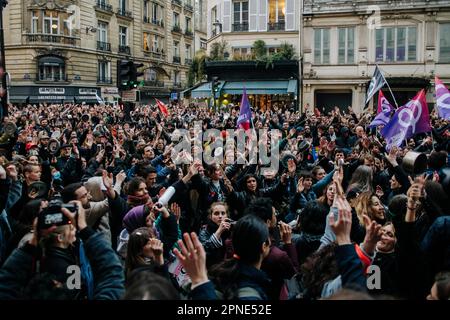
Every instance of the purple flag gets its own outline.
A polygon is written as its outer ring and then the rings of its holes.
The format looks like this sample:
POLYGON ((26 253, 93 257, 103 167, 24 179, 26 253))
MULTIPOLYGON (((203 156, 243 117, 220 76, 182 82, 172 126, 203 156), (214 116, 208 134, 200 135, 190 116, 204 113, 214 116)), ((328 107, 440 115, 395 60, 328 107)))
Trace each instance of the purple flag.
POLYGON ((392 105, 389 102, 384 96, 381 90, 379 91, 378 104, 378 113, 377 115, 370 124, 369 127, 376 127, 382 125, 386 125, 389 121, 391 112, 393 109, 392 105))
POLYGON ((237 129, 241 128, 245 130, 251 129, 250 128, 252 114, 250 108, 250 104, 246 93, 246 89, 244 88, 240 106, 240 114, 237 121, 237 129))
POLYGON ((441 80, 440 80, 436 75, 435 80, 436 103, 438 114, 441 118, 448 120, 450 120, 450 93, 441 80))
POLYGON ((425 97, 425 90, 422 89, 415 97, 415 98, 402 107, 397 110, 390 121, 381 131, 382 136, 386 139, 388 150, 395 146, 400 147, 404 140, 419 133, 431 131, 428 108, 425 97))

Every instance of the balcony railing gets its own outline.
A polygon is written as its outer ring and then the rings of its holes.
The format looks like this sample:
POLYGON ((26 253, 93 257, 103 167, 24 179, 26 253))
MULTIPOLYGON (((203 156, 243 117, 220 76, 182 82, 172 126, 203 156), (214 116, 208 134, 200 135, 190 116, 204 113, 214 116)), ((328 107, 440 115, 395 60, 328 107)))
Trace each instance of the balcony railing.
POLYGON ((148 56, 149 56, 155 59, 164 59, 165 56, 164 51, 163 49, 159 49, 159 48, 155 50, 145 50, 144 48, 144 53, 148 56))
POLYGON ((102 84, 112 84, 112 78, 110 77, 106 77, 100 76, 102 77, 97 77, 97 83, 102 84))
POLYGON ((193 37, 193 32, 191 30, 187 29, 185 32, 185 36, 192 37, 193 37))
POLYGON ((182 33, 182 30, 180 26, 178 25, 174 25, 172 29, 172 32, 181 33, 182 33))
POLYGON ((188 65, 192 64, 192 62, 193 60, 189 58, 186 58, 185 60, 185 64, 188 65))
POLYGON ((178 56, 173 56, 173 63, 181 63, 181 58, 178 56))
POLYGON ((95 9, 97 9, 109 12, 111 12, 112 14, 113 10, 112 5, 109 4, 105 1, 97 1, 95 7, 95 9))
POLYGON ((26 37, 28 42, 46 42, 55 43, 66 44, 70 45, 75 46, 76 42, 76 38, 68 36, 62 35, 38 34, 27 34, 26 37))
POLYGON ((193 6, 189 3, 185 3, 184 5, 184 9, 191 12, 194 12, 194 10, 193 6))
POLYGON ((110 43, 99 41, 97 41, 97 50, 104 51, 111 51, 111 47, 110 43))
POLYGON ((176 5, 180 7, 182 6, 182 4, 181 0, 172 0, 172 4, 176 5))
POLYGON ((121 53, 125 54, 130 55, 130 47, 128 46, 119 45, 119 53, 121 53))
POLYGON ((133 18, 133 15, 131 11, 128 11, 124 9, 119 8, 117 12, 117 15, 128 18, 133 18))
POLYGON ((248 31, 249 26, 247 22, 243 22, 245 23, 234 23, 232 24, 232 28, 233 32, 239 32, 248 31))
POLYGON ((56 74, 52 75, 36 74, 36 81, 60 82, 60 81, 64 82, 69 80, 66 79, 68 79, 67 74, 56 74))
POLYGON ((179 82, 174 82, 173 85, 174 88, 181 88, 182 86, 183 85, 179 82))
POLYGON ((148 23, 159 26, 164 27, 164 22, 161 18, 160 20, 152 18, 145 16, 143 18, 144 23, 148 23))
POLYGON ((164 83, 163 81, 151 80, 147 80, 149 81, 144 81, 144 86, 151 87, 164 87, 164 83))
POLYGON ((284 31, 285 29, 285 22, 279 22, 275 23, 268 23, 268 31, 284 31))

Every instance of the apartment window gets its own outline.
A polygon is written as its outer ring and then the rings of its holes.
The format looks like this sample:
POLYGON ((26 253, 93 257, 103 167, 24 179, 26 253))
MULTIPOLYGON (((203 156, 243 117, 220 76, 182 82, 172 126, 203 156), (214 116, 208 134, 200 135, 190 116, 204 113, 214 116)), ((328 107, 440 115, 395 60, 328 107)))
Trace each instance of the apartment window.
POLYGON ((376 30, 376 61, 382 61, 386 62, 397 61, 416 61, 417 43, 417 27, 389 27, 376 30))
POLYGON ((269 23, 284 23, 285 21, 285 0, 269 0, 269 23))
POLYGON ((110 79, 110 62, 106 61, 99 61, 98 64, 98 81, 101 82, 108 82, 110 79))
POLYGON ((153 38, 153 46, 152 51, 157 52, 159 52, 160 40, 161 37, 157 35, 154 35, 153 38))
POLYGON ((108 24, 103 22, 98 22, 98 31, 97 29, 98 41, 101 42, 108 42, 107 32, 108 26, 108 24))
POLYGON ((145 0, 143 3, 143 10, 144 22, 146 22, 145 18, 149 18, 150 16, 149 11, 150 7, 149 5, 149 1, 145 0))
POLYGON ((207 40, 202 38, 200 40, 200 48, 204 50, 207 50, 207 40))
POLYGON ((214 36, 220 32, 219 26, 218 25, 214 25, 215 22, 218 21, 217 16, 217 6, 214 6, 211 10, 211 26, 212 36, 214 36))
POLYGON ((153 21, 157 21, 158 19, 158 4, 154 3, 152 3, 152 16, 151 16, 153 21))
POLYGON ((179 47, 179 43, 178 41, 174 41, 173 43, 174 49, 174 55, 175 57, 179 57, 180 55, 179 47))
POLYGON ((55 56, 44 56, 39 58, 38 63, 39 74, 38 81, 58 81, 65 80, 65 63, 63 59, 59 57, 55 56))
POLYGON ((38 30, 39 16, 39 12, 37 11, 32 11, 31 14, 32 14, 31 19, 31 33, 36 33, 40 32, 38 30))
POLYGON ((175 12, 173 14, 173 22, 174 26, 180 26, 180 23, 179 14, 175 12))
POLYGON ((153 69, 146 69, 144 72, 144 80, 147 81, 156 81, 157 79, 157 74, 155 70, 153 69))
POLYGON ((248 1, 237 1, 233 3, 233 20, 235 24, 248 24, 248 15, 249 17, 248 8, 248 1))
POLYGON ((143 34, 143 50, 146 51, 150 51, 149 44, 149 34, 145 32, 143 34))
POLYGON ((44 18, 43 33, 48 34, 59 34, 59 22, 58 13, 56 12, 46 10, 44 14, 44 18))
POLYGON ((354 63, 354 28, 338 28, 338 43, 339 47, 338 56, 338 64, 349 64, 354 63))
POLYGON ((192 31, 191 24, 191 18, 187 17, 185 17, 186 29, 186 31, 192 31))
POLYGON ((181 73, 178 71, 174 71, 174 84, 179 85, 177 84, 181 84, 181 73))
POLYGON ((191 45, 186 45, 185 54, 185 58, 187 59, 191 59, 191 45))
POLYGON ((314 62, 317 64, 326 64, 330 63, 330 29, 314 29, 314 62))
POLYGON ((119 45, 122 46, 127 46, 127 27, 119 26, 119 45))
POLYGON ((441 24, 440 27, 440 44, 439 61, 442 62, 450 62, 450 23, 445 23, 447 24, 441 24))
POLYGON ((119 11, 123 12, 124 11, 127 9, 127 0, 119 0, 119 11))

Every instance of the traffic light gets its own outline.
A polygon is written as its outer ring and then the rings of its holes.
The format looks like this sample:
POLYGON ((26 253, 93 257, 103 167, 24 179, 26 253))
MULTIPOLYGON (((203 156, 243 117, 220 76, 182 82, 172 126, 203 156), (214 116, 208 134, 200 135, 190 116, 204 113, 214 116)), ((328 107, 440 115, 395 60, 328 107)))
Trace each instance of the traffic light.
POLYGON ((117 60, 117 85, 120 90, 127 90, 137 88, 139 84, 137 78, 143 75, 143 72, 138 72, 138 68, 145 66, 141 63, 136 63, 130 60, 117 60))
POLYGON ((217 96, 219 92, 220 87, 220 83, 218 79, 218 77, 213 77, 212 80, 212 88, 214 96, 214 97, 218 97, 217 96))

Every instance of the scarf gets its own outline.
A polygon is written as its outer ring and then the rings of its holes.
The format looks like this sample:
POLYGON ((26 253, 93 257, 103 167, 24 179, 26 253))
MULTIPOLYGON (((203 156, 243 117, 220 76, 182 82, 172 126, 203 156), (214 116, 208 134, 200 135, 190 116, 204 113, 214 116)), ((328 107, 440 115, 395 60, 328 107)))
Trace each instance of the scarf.
POLYGON ((144 196, 136 196, 128 195, 127 200, 128 205, 131 207, 135 207, 137 206, 146 204, 149 200, 150 198, 149 194, 145 194, 144 196))

